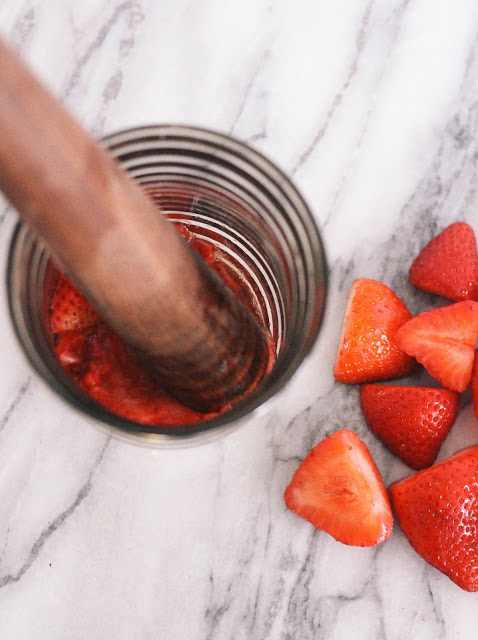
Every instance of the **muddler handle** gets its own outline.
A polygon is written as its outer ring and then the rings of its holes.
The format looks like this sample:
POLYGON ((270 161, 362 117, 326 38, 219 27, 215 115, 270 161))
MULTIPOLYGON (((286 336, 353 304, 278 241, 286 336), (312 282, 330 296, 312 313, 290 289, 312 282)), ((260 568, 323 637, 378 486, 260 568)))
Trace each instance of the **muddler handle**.
POLYGON ((262 330, 238 300, 187 245, 173 226, 100 145, 69 115, 65 109, 30 73, 15 54, 0 41, 0 188, 19 213, 44 240, 62 267, 112 327, 154 366, 162 386, 182 404, 202 412, 216 411, 239 400, 258 385, 267 372, 269 359, 268 345, 262 330))

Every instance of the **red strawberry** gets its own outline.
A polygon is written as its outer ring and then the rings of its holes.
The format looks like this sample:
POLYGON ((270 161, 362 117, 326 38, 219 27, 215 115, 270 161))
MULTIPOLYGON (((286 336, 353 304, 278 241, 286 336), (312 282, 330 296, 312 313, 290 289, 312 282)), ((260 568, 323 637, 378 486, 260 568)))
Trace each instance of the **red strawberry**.
POLYGON ((175 225, 178 232, 183 236, 186 241, 186 242, 190 243, 193 239, 194 235, 187 227, 181 223, 176 223, 175 225))
POLYGON ((103 324, 89 333, 86 369, 79 385, 88 395, 110 411, 130 420, 143 424, 168 426, 172 427, 195 423, 202 419, 202 415, 178 404, 176 401, 166 395, 156 382, 155 378, 141 360, 136 357, 113 331, 103 324))
POLYGON ((50 319, 51 331, 55 333, 88 328, 101 322, 101 318, 92 306, 69 280, 62 274, 59 279, 52 297, 50 319))
POLYGON ((471 382, 472 388, 472 397, 475 415, 478 419, 478 351, 475 351, 474 363, 472 370, 472 378, 471 382))
POLYGON ((448 389, 381 385, 364 385, 361 389, 361 403, 365 418, 370 428, 392 453, 400 458, 413 469, 422 469, 431 465, 435 461, 442 443, 448 434, 456 419, 459 409, 459 394, 448 389))
POLYGON ((337 540, 349 545, 360 546, 372 546, 386 540, 392 532, 393 518, 386 490, 378 470, 366 446, 353 431, 341 430, 322 440, 309 454, 296 471, 284 495, 287 507, 310 522, 318 529, 325 531, 337 540))
POLYGON ((398 348, 394 337, 397 329, 410 319, 411 315, 402 301, 385 285, 375 280, 359 279, 353 283, 348 299, 340 344, 334 370, 335 380, 345 383, 360 383, 402 377, 411 373, 414 365, 413 360, 398 348))
POLYGON ((389 488, 392 504, 400 527, 413 548, 429 563, 442 572, 463 589, 470 591, 478 591, 478 446, 472 446, 431 467, 393 484, 389 488))
POLYGON ((199 238, 194 238, 191 243, 192 247, 199 253, 206 262, 210 265, 214 262, 216 255, 216 251, 214 245, 210 242, 203 240, 199 238))
POLYGON ((478 256, 475 235, 471 227, 463 222, 457 222, 449 226, 430 242, 419 254, 410 268, 409 279, 412 284, 428 292, 443 296, 452 300, 478 300, 478 256))
POLYGON ((444 386, 456 391, 463 392, 471 379, 474 351, 478 335, 478 302, 464 301, 452 305, 421 313, 398 330, 395 337, 399 347, 409 354, 415 357, 427 370, 434 377, 444 386))
POLYGON ((70 372, 73 377, 81 376, 86 371, 87 365, 86 359, 88 347, 89 332, 82 330, 64 332, 60 333, 55 346, 55 350, 62 365, 66 370, 70 372))

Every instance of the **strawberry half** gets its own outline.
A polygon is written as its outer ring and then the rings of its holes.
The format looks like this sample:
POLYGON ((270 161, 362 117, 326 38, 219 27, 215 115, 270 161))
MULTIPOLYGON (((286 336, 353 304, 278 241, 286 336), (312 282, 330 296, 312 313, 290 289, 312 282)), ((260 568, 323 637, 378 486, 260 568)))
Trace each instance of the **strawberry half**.
POLYGON ((429 563, 442 572, 463 589, 470 591, 478 591, 478 446, 472 446, 429 468, 393 484, 389 488, 393 508, 400 527, 413 548, 429 563))
POLYGON ((423 469, 433 464, 444 441, 455 421, 459 410, 459 394, 448 389, 383 385, 364 385, 361 389, 361 404, 367 424, 375 434, 393 454, 400 458, 413 469, 423 469))
POLYGON ((361 383, 400 377, 410 374, 414 365, 413 360, 398 347, 395 340, 395 332, 412 317, 404 303, 385 285, 377 280, 359 279, 353 283, 348 299, 338 353, 334 370, 334 376, 337 381, 345 383, 361 383))
POLYGON ((473 363, 472 374, 471 384, 472 392, 472 398, 475 416, 476 416, 478 420, 478 351, 475 351, 474 364, 473 363))
POLYGON ((53 333, 83 329, 91 327, 101 322, 100 316, 86 299, 70 281, 65 275, 61 275, 56 286, 51 302, 50 325, 53 333))
POLYGON ((462 392, 470 382, 476 342, 478 337, 478 302, 464 301, 449 306, 423 312, 408 322, 398 330, 395 336, 398 346, 410 355, 415 357, 427 370, 434 377, 444 386, 456 391, 462 392))
POLYGON ((478 300, 478 255, 475 235, 472 228, 464 222, 457 222, 449 226, 437 236, 422 250, 413 263, 410 269, 409 276, 410 283, 423 290, 457 301, 469 299, 478 300))
POLYGON ((313 524, 316 528, 326 532, 339 541, 349 545, 360 546, 372 546, 386 540, 392 532, 393 518, 387 493, 379 472, 366 446, 353 431, 341 430, 322 440, 309 454, 296 471, 283 496, 287 507, 313 524))

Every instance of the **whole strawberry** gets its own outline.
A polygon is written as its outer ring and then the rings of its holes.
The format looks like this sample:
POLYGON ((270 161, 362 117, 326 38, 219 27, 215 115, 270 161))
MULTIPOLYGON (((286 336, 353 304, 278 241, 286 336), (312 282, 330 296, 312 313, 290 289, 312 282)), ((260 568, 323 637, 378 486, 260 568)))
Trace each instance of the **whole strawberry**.
POLYGON ((410 319, 411 315, 404 303, 384 284, 376 280, 358 279, 353 284, 349 294, 338 352, 334 370, 335 380, 345 383, 362 383, 401 377, 410 374, 415 366, 413 360, 398 347, 395 338, 396 331, 410 319))
POLYGON ((365 385, 361 388, 360 399, 365 418, 370 428, 392 453, 403 460, 407 465, 414 469, 423 469, 433 464, 444 441, 455 421, 459 410, 459 394, 449 389, 384 385, 365 385))
POLYGON ((412 284, 430 293, 437 294, 456 301, 469 299, 478 300, 478 255, 475 235, 472 228, 464 222, 457 222, 448 227, 432 240, 419 254, 410 268, 409 279, 412 284))
POLYGON ((446 575, 461 588, 468 591, 478 591, 478 446, 472 446, 431 467, 393 484, 389 488, 393 508, 400 527, 413 548, 428 562, 446 575))

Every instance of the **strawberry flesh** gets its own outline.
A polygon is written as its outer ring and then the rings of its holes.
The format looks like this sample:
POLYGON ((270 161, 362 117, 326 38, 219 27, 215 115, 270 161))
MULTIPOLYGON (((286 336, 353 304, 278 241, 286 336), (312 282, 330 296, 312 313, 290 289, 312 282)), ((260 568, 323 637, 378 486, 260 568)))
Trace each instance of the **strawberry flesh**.
POLYGON ((431 467, 393 484, 389 488, 393 508, 400 527, 413 548, 429 563, 443 573, 464 590, 478 591, 478 446, 472 446, 431 467))
POLYGON ((392 532, 393 519, 387 493, 379 472, 365 444, 351 430, 342 430, 332 434, 314 447, 296 471, 283 496, 287 507, 310 522, 318 529, 326 532, 344 544, 358 546, 372 546, 386 540, 392 532))
POLYGON ((86 360, 88 351, 88 346, 91 330, 74 330, 68 331, 58 334, 55 346, 55 350, 61 364, 72 377, 80 377, 85 373, 87 366, 86 360))
MULTIPOLYGON (((160 425, 166 427, 180 427, 216 417, 217 413, 201 414, 181 405, 170 397, 160 385, 154 371, 138 358, 137 354, 125 344, 117 334, 103 322, 101 318, 66 276, 60 275, 49 307, 49 320, 54 348, 60 364, 81 390, 105 408, 122 417, 146 425, 160 425)), ((239 268, 233 269, 228 267, 224 255, 213 242, 208 243, 205 239, 199 238, 182 223, 176 226, 191 247, 203 256, 210 266, 238 296, 246 307, 253 313, 263 329, 269 345, 271 370, 275 360, 276 344, 267 332, 266 321, 253 295, 252 287, 248 287, 246 277, 239 268)), ((230 410, 230 405, 225 404, 220 413, 230 410)))
POLYGON ((475 416, 476 416, 478 420, 478 349, 475 353, 474 361, 472 371, 472 378, 471 382, 472 394, 472 398, 475 416))
MULTIPOLYGON (((157 383, 154 374, 125 344, 110 328, 103 324, 87 334, 87 344, 82 355, 83 370, 78 372, 77 380, 80 387, 92 398, 108 409, 126 418, 142 424, 161 424, 165 426, 175 426, 179 424, 194 424, 206 416, 181 405, 165 393, 157 383)), ((62 352, 58 350, 59 356, 62 361, 62 352)))
POLYGON ((401 459, 413 469, 423 469, 433 464, 444 440, 455 422, 459 409, 459 394, 448 389, 384 385, 364 385, 361 389, 360 399, 365 418, 370 428, 392 453, 401 459))
POLYGON ((406 376, 412 372, 414 365, 413 359, 399 349, 395 340, 395 332, 411 318, 411 314, 401 300, 384 284, 375 280, 359 279, 354 282, 349 295, 334 373, 335 380, 345 383, 362 383, 406 376))
POLYGON ((475 235, 472 228, 464 222, 457 222, 449 226, 430 242, 419 254, 410 268, 409 277, 410 282, 417 287, 430 293, 437 294, 450 299, 458 301, 467 299, 478 300, 478 255, 475 235))
POLYGON ((408 322, 398 330, 395 337, 400 348, 410 355, 415 357, 440 384, 453 390, 460 392, 464 391, 471 378, 475 347, 478 336, 478 302, 470 301, 464 301, 433 310, 423 312, 408 322))

